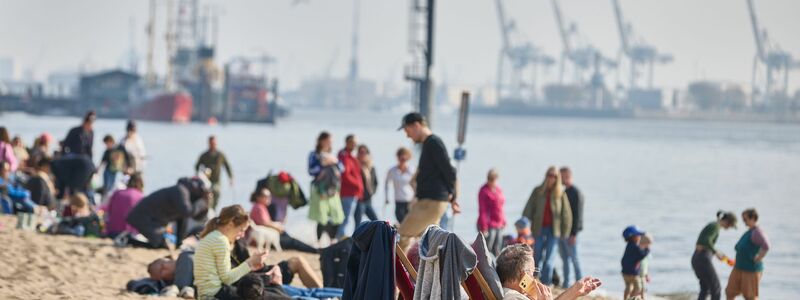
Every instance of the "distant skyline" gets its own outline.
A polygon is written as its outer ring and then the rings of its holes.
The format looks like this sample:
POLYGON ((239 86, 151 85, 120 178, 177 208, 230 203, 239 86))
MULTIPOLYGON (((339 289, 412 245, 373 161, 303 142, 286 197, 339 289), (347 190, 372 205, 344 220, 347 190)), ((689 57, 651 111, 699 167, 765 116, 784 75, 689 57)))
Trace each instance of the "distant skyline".
MULTIPOLYGON (((134 21, 135 45, 140 61, 140 70, 144 71, 146 47, 145 29, 149 1, 141 0, 108 1, 96 0, 52 1, 40 0, 0 0, 0 56, 14 59, 18 75, 31 68, 36 79, 45 79, 48 73, 66 70, 77 70, 80 64, 100 69, 122 66, 129 46, 130 21, 134 21)), ((279 77, 284 88, 296 87, 302 79, 323 75, 327 66, 333 61, 333 77, 345 77, 348 71, 353 0, 269 0, 201 0, 201 5, 212 5, 221 8, 217 62, 219 66, 233 56, 267 53, 278 60, 274 73, 279 77)), ((749 87, 755 43, 745 0, 634 0, 620 0, 625 16, 633 25, 637 35, 675 58, 674 63, 656 67, 655 84, 662 87, 683 89, 691 80, 706 79, 741 83, 749 87)), ((490 85, 494 83, 500 40, 500 33, 494 0, 439 0, 437 6, 434 76, 435 82, 462 85, 490 85)), ((361 0, 360 57, 359 73, 361 77, 403 85, 403 67, 410 59, 407 48, 409 0, 361 0)), ((619 47, 619 38, 610 0, 560 0, 564 17, 578 26, 582 36, 608 56, 616 57, 619 47)), ((561 46, 550 0, 504 0, 509 17, 515 19, 519 30, 532 42, 553 57, 560 57, 561 46)), ((800 0, 756 0, 755 4, 761 26, 768 29, 770 39, 800 60, 800 36, 794 32, 800 25, 800 0)), ((158 74, 165 72, 164 38, 166 1, 159 1, 155 55, 158 74)), ((790 74, 790 94, 800 87, 800 69, 790 74)), ((554 66, 547 81, 556 80, 558 69, 554 66)), ((605 82, 614 83, 611 73, 605 82)))

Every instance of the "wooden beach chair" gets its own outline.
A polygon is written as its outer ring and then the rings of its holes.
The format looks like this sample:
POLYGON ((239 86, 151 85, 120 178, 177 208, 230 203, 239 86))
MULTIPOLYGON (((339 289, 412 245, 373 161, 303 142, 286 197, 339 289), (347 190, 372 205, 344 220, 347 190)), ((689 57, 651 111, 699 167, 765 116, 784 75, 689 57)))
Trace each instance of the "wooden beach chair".
POLYGON ((396 243, 395 248, 395 282, 400 294, 400 299, 404 299, 409 300, 414 298, 414 284, 416 281, 417 274, 416 269, 411 263, 403 250, 396 243))
POLYGON ((462 284, 470 299, 475 300, 497 300, 496 298, 484 277, 478 268, 475 268, 474 270, 467 278, 462 284))

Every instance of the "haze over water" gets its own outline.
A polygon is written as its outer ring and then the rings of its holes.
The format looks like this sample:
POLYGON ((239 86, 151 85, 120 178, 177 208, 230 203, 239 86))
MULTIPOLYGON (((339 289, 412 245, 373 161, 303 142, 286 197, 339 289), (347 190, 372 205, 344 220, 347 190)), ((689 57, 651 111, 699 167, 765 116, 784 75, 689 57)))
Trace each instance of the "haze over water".
MULTIPOLYGON (((547 165, 567 165, 573 169, 576 184, 586 196, 584 230, 579 236, 583 273, 601 277, 606 288, 613 296, 623 289, 619 261, 625 246, 621 236, 622 229, 629 224, 637 224, 654 235, 650 290, 655 293, 696 292, 699 288, 689 262, 696 239, 703 226, 714 219, 717 209, 733 210, 737 215, 746 207, 756 207, 762 216, 760 222, 773 244, 766 258, 761 288, 761 299, 788 299, 800 294, 796 281, 800 276, 800 221, 797 217, 800 210, 796 195, 800 195, 800 125, 634 120, 602 120, 551 118, 518 118, 471 115, 466 143, 467 159, 460 166, 462 214, 456 217, 455 231, 466 241, 472 241, 476 235, 477 192, 489 167, 496 167, 500 173, 499 183, 506 194, 507 232, 511 232, 532 189, 542 182, 547 165)), ((310 179, 306 172, 307 157, 320 130, 328 130, 334 135, 334 149, 341 149, 345 134, 353 133, 371 148, 381 184, 372 202, 381 216, 385 173, 394 162, 394 152, 400 146, 412 146, 403 132, 396 131, 402 113, 297 111, 274 127, 257 124, 214 126, 199 124, 177 125, 164 123, 140 122, 139 129, 149 155, 145 177, 145 193, 174 184, 178 177, 192 175, 195 160, 205 148, 207 135, 215 134, 232 165, 235 179, 234 188, 224 185, 222 205, 237 203, 249 208, 247 198, 258 180, 272 170, 286 170, 292 173, 306 190, 310 179)), ((2 114, 0 121, 13 135, 20 134, 28 145, 40 132, 47 131, 62 140, 69 128, 79 123, 79 118, 30 116, 19 114, 2 114)), ((124 131, 124 120, 99 119, 95 126, 95 161, 99 160, 103 150, 102 136, 109 133, 120 139, 124 131)), ((288 231, 302 240, 313 241, 313 224, 305 218, 308 209, 290 210, 288 231)), ((442 137, 451 153, 455 146, 455 117, 443 116, 434 119, 434 132, 442 137)), ((745 229, 741 221, 738 230, 722 231, 717 247, 730 256, 734 254, 733 246, 745 229)), ((716 261, 716 266, 724 289, 731 268, 716 261)), ((560 273, 560 258, 555 258, 560 273)))

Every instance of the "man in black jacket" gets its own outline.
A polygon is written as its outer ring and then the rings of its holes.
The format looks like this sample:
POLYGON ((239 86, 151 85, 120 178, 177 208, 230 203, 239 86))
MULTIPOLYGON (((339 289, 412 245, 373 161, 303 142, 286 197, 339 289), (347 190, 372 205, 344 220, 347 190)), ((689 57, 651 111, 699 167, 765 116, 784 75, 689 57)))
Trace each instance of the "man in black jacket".
POLYGON ((91 159, 93 155, 92 149, 93 145, 93 124, 96 118, 96 115, 94 111, 89 111, 85 116, 81 125, 70 129, 63 143, 63 151, 67 154, 82 154, 87 155, 91 159))
POLYGON ((409 138, 417 144, 422 144, 422 149, 417 170, 416 181, 415 201, 398 229, 400 236, 399 246, 406 251, 412 239, 419 237, 430 224, 438 224, 450 203, 454 214, 460 213, 460 207, 456 199, 456 172, 450 161, 448 153, 444 144, 440 138, 432 133, 423 116, 418 113, 409 113, 403 118, 401 127, 409 138))
POLYGON ((207 214, 209 201, 212 195, 208 185, 199 178, 181 178, 176 185, 161 189, 141 199, 130 211, 126 221, 148 239, 148 244, 138 244, 131 240, 133 246, 143 246, 153 248, 162 248, 166 247, 165 237, 166 227, 170 222, 176 222, 175 245, 179 247, 182 241, 187 235, 190 229, 188 228, 190 218, 201 221, 207 214))
POLYGON ((580 280, 582 276, 578 255, 577 236, 582 229, 583 225, 583 207, 584 199, 582 194, 573 183, 571 170, 567 167, 561 167, 560 172, 561 178, 569 201, 572 212, 572 227, 570 235, 567 239, 561 240, 561 244, 559 247, 564 269, 563 288, 569 287, 570 281, 570 263, 574 266, 575 276, 575 280, 580 280))

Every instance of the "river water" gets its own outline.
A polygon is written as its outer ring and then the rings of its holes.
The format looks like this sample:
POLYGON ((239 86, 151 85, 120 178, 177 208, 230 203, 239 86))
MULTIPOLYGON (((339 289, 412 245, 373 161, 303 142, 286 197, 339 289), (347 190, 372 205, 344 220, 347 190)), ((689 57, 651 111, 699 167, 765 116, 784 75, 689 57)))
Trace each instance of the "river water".
MULTIPOLYGON (((761 213, 760 223, 771 239, 772 248, 765 260, 766 268, 761 287, 761 299, 789 299, 800 295, 800 217, 800 180, 800 126, 794 124, 747 123, 511 117, 472 115, 466 143, 467 159, 460 166, 462 214, 455 219, 455 231, 467 241, 474 239, 477 214, 477 192, 489 168, 496 167, 507 199, 505 210, 509 225, 518 218, 531 190, 542 181, 547 165, 566 165, 572 167, 576 184, 586 196, 584 230, 580 235, 580 254, 584 273, 602 278, 606 293, 619 296, 622 286, 619 261, 625 246, 620 233, 628 224, 637 224, 654 235, 650 290, 655 293, 696 292, 699 288, 689 262, 698 233, 722 209, 738 212, 749 207, 756 207, 761 213)), ((223 188, 222 205, 237 203, 250 207, 246 199, 258 180, 272 170, 288 170, 307 188, 306 159, 320 130, 329 130, 334 136, 334 148, 341 148, 345 134, 353 133, 370 146, 381 179, 394 161, 394 152, 399 146, 412 146, 402 131, 396 131, 402 113, 299 111, 276 126, 256 124, 238 124, 223 126, 196 124, 179 125, 140 121, 139 128, 149 154, 145 175, 146 193, 173 184, 178 177, 191 175, 195 160, 205 148, 207 135, 217 134, 220 147, 232 164, 236 184, 223 188)), ((48 131, 61 140, 69 128, 80 123, 78 118, 32 116, 6 113, 0 116, 0 124, 30 143, 37 134, 48 131)), ((290 211, 289 233, 308 241, 313 240, 313 224, 305 218, 308 209, 290 211)), ((100 120, 95 127, 95 160, 102 154, 101 136, 109 133, 118 138, 124 133, 124 120, 100 120)), ((455 146, 455 116, 440 116, 434 119, 434 131, 442 137, 450 152, 455 146)), ((733 246, 744 231, 741 222, 738 230, 722 231, 717 247, 730 255, 734 254, 733 246)), ((730 267, 716 263, 724 291, 730 267)), ((381 216, 383 192, 381 183, 374 205, 381 216)), ((505 231, 513 232, 511 224, 505 231)))

